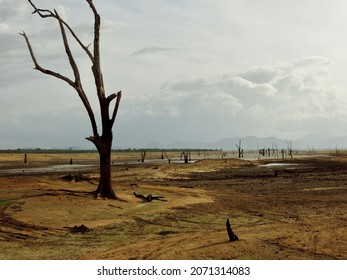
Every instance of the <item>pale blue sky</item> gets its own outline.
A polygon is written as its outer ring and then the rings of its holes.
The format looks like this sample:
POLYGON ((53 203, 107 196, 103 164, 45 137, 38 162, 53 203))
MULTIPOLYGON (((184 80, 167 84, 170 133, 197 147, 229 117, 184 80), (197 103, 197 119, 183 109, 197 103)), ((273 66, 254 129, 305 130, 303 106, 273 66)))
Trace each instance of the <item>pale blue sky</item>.
MULTIPOLYGON (((347 25, 347 1, 303 0, 299 1, 279 0, 189 0, 185 1, 157 0, 93 0, 102 18, 101 56, 106 88, 109 94, 122 90, 123 97, 114 131, 115 138, 114 146, 141 147, 150 142, 172 143, 176 140, 208 142, 236 136, 272 136, 293 140, 311 133, 328 133, 334 135, 344 135, 347 127, 347 37, 344 30, 347 25)), ((84 138, 91 134, 89 120, 77 95, 66 83, 35 71, 23 38, 17 34, 24 30, 30 38, 37 57, 42 66, 70 76, 70 72, 60 39, 57 24, 50 20, 43 20, 32 13, 32 8, 26 0, 0 0, 0 119, 0 149, 24 147, 93 147, 84 138)), ((64 1, 52 0, 36 0, 36 5, 41 8, 57 9, 87 44, 92 42, 92 14, 85 0, 64 1)), ((89 62, 78 49, 74 49, 84 75, 83 80, 91 100, 98 111, 89 62)))

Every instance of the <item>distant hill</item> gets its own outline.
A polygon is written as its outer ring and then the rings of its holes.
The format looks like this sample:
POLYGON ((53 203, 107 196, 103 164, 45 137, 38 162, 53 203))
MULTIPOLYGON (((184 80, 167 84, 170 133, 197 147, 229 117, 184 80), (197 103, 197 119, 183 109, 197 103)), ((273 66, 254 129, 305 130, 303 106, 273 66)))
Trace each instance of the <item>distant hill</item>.
MULTIPOLYGON (((324 149, 331 150, 338 149, 340 150, 347 149, 347 136, 338 136, 338 137, 326 134, 310 134, 296 140, 282 139, 274 137, 257 137, 253 136, 225 138, 215 142, 185 141, 175 141, 170 144, 163 144, 156 142, 152 142, 144 146, 140 145, 135 147, 118 145, 115 142, 113 149, 170 149, 200 149, 237 150, 236 144, 238 146, 240 139, 242 148, 246 150, 254 150, 268 148, 287 149, 291 143, 292 149, 305 150, 311 149, 320 150, 324 149)), ((41 152, 52 151, 65 151, 69 152, 84 151, 96 151, 95 147, 91 146, 85 147, 80 147, 72 146, 70 147, 60 148, 58 147, 46 149, 36 148, 25 148, 17 149, 18 152, 29 151, 41 152)))

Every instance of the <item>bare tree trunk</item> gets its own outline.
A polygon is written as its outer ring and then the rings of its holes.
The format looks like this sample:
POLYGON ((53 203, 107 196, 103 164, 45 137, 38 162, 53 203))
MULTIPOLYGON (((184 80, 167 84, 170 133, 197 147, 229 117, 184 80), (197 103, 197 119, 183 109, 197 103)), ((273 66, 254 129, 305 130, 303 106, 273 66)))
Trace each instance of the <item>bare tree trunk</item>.
POLYGON ((184 163, 189 163, 190 151, 188 150, 183 150, 181 156, 183 155, 184 161, 184 163))
POLYGON ((117 198, 115 193, 112 187, 111 174, 111 149, 112 139, 107 139, 106 138, 105 143, 98 144, 97 148, 98 148, 99 155, 100 161, 100 175, 99 184, 97 190, 95 191, 97 197, 100 196, 104 198, 109 198, 113 199, 117 198))
POLYGON ((239 144, 236 144, 236 146, 238 150, 238 158, 242 158, 241 157, 243 158, 243 150, 241 146, 241 138, 239 141, 239 144))
POLYGON ((139 160, 143 163, 144 163, 146 156, 147 150, 141 150, 141 160, 139 160))

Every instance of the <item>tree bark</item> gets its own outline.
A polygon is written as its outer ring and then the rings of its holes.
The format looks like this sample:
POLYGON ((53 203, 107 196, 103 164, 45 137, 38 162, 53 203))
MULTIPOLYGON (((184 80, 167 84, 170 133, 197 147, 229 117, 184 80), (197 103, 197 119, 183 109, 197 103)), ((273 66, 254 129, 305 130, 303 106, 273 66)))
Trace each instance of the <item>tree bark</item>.
POLYGON ((95 143, 99 153, 100 163, 100 175, 98 187, 95 192, 97 197, 115 199, 117 198, 115 193, 112 187, 111 174, 111 155, 112 139, 112 135, 108 139, 102 140, 101 139, 100 143, 95 143))

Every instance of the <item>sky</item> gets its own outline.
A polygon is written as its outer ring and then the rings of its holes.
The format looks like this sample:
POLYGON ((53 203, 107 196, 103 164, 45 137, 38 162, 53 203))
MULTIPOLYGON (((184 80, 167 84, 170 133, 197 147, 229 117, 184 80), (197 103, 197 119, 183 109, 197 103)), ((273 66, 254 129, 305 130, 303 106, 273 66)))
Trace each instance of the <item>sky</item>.
MULTIPOLYGON (((346 135, 347 123, 347 0, 177 0, 93 0, 102 19, 101 38, 101 63, 107 95, 122 90, 122 99, 114 129, 114 147, 141 148, 152 142, 167 144, 177 141, 213 142, 224 138, 249 136, 268 137, 272 136, 288 140, 294 140, 312 134, 346 135)), ((29 147, 50 148, 80 147, 93 148, 92 144, 84 139, 93 133, 87 114, 75 90, 64 82, 35 70, 23 37, 17 33, 24 31, 28 35, 37 59, 41 66, 73 78, 62 43, 57 23, 50 19, 42 19, 35 14, 27 0, 0 0, 0 149, 12 149, 29 147)), ((85 0, 33 0, 37 7, 44 9, 55 9, 71 26, 87 46, 93 41, 93 14, 85 0)), ((88 58, 69 38, 82 75, 82 82, 97 116, 99 110, 88 58)))

